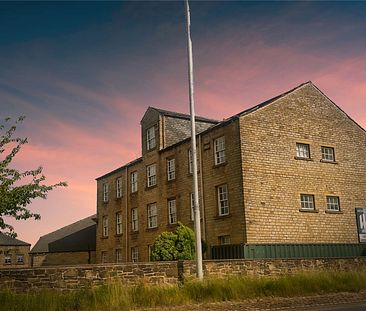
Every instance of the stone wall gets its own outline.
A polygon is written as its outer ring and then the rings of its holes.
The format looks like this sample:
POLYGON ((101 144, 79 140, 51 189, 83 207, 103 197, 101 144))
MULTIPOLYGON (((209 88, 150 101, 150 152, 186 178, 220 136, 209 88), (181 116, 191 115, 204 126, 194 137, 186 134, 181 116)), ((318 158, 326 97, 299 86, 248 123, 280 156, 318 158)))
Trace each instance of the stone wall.
MULTIPOLYGON (((142 282, 146 284, 175 284, 195 277, 195 263, 190 261, 174 262, 114 264, 56 267, 12 269, 0 269, 0 290, 9 289, 19 291, 38 290, 44 288, 51 288, 61 290, 69 290, 93 287, 111 282, 121 282, 129 284, 137 284, 142 282)), ((355 258, 302 259, 233 260, 204 261, 204 272, 206 277, 249 276, 272 276, 295 273, 302 271, 353 271, 364 270, 366 265, 366 257, 359 257, 355 258)))

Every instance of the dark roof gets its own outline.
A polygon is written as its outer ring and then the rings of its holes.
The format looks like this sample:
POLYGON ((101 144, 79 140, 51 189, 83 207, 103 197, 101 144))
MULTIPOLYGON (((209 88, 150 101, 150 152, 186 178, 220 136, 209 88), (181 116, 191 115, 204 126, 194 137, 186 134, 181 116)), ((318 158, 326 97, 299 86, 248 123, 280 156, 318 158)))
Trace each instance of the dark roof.
POLYGON ((100 180, 101 179, 109 176, 123 170, 124 169, 137 163, 141 161, 142 161, 142 157, 140 157, 116 169, 101 176, 96 178, 96 180, 100 180))
POLYGON ((9 236, 1 232, 0 233, 0 246, 30 246, 30 244, 28 243, 17 239, 9 236))
MULTIPOLYGON (((177 118, 190 120, 190 115, 176 112, 169 111, 158 108, 152 107, 151 106, 147 108, 149 109, 153 109, 160 113, 162 115, 177 118)), ((203 122, 216 124, 220 122, 217 120, 207 118, 199 116, 195 116, 195 120, 198 121, 203 122)))
POLYGON ((82 251, 95 250, 96 246, 96 221, 95 223, 96 214, 88 217, 43 236, 39 239, 33 248, 31 249, 30 253, 64 252, 78 251, 82 251))

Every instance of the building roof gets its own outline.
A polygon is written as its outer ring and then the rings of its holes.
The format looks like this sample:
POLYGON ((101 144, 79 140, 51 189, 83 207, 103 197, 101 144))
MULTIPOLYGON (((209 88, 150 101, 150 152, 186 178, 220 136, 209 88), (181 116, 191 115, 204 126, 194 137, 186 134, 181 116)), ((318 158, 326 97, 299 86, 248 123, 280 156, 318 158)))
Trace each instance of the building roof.
POLYGON ((9 236, 1 232, 0 233, 0 246, 30 246, 30 244, 28 243, 17 239, 9 236))
POLYGON ((95 250, 96 246, 96 224, 95 220, 96 216, 95 214, 50 233, 45 235, 40 238, 30 252, 31 253, 63 252, 95 250))
MULTIPOLYGON (((242 111, 222 121, 218 121, 201 117, 195 117, 196 121, 200 121, 212 123, 214 125, 198 134, 201 135, 225 125, 232 122, 238 118, 249 114, 267 106, 295 91, 301 88, 306 85, 311 85, 317 90, 334 105, 349 119, 358 126, 361 130, 366 131, 337 105, 328 97, 317 87, 311 81, 307 81, 297 86, 292 89, 274 97, 259 104, 242 111)), ((160 114, 173 117, 186 119, 190 119, 190 115, 164 110, 159 108, 151 107, 147 108, 156 110, 160 114)), ((106 174, 96 179, 98 180, 103 177, 106 177, 114 173, 120 169, 128 166, 142 159, 143 158, 139 158, 125 165, 120 168, 106 174)), ((169 149, 181 144, 190 140, 190 137, 188 137, 174 144, 163 149, 164 150, 169 149)))
MULTIPOLYGON (((186 119, 190 120, 190 115, 176 112, 169 111, 154 107, 149 106, 148 109, 152 109, 156 110, 159 114, 166 116, 183 119, 186 119)), ((203 117, 199 116, 195 116, 195 120, 201 122, 211 123, 216 124, 220 122, 220 121, 203 117)))

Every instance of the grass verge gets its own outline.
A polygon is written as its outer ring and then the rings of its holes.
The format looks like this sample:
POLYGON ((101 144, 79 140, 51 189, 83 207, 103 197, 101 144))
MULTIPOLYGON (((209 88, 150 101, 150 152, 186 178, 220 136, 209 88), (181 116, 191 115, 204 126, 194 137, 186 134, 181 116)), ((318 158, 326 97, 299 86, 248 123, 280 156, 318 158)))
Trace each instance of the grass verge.
POLYGON ((291 297, 325 293, 344 292, 357 292, 366 289, 366 270, 358 272, 329 272, 305 273, 276 277, 264 277, 260 278, 248 277, 234 277, 222 279, 214 278, 209 278, 201 282, 194 280, 188 281, 183 286, 173 285, 147 285, 142 283, 134 286, 114 283, 91 289, 66 292, 60 292, 53 290, 44 290, 28 293, 14 293, 10 291, 0 292, 0 310, 15 311, 23 310, 30 311, 80 311, 84 310, 93 311, 105 310, 116 311, 128 310, 138 308, 169 306, 200 302, 210 302, 242 300, 259 297, 291 297))

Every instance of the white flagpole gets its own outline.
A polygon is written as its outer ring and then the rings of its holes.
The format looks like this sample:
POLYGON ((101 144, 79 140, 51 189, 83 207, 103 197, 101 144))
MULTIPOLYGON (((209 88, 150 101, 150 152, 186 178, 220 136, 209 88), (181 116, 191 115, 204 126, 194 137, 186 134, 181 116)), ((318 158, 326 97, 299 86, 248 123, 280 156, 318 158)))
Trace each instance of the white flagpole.
POLYGON ((199 202, 198 185, 197 162, 196 138, 195 125, 194 95, 193 72, 192 43, 190 33, 190 13, 188 0, 185 0, 186 21, 187 41, 188 61, 189 95, 190 106, 191 128, 191 148, 192 158, 193 180, 194 206, 194 221, 196 252, 196 273, 198 278, 202 280, 203 278, 202 256, 201 237, 200 213, 199 202))

